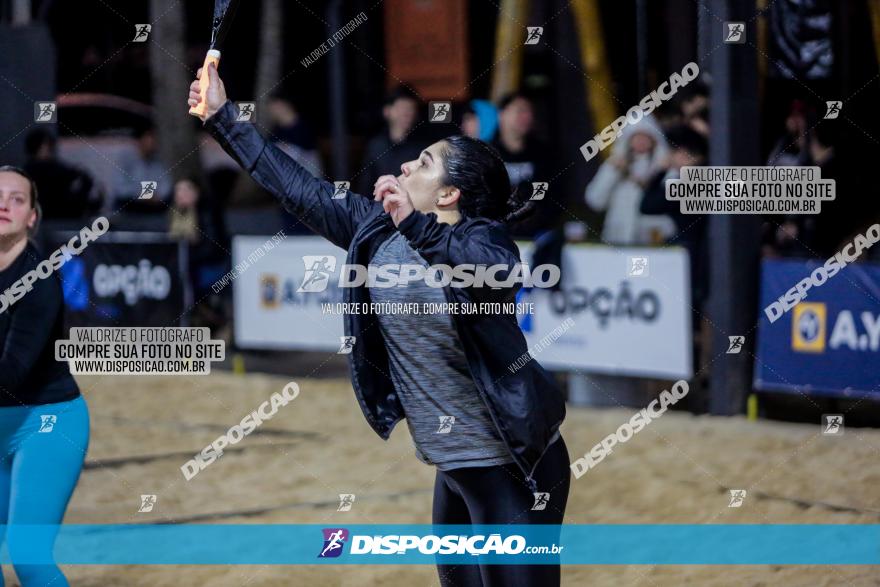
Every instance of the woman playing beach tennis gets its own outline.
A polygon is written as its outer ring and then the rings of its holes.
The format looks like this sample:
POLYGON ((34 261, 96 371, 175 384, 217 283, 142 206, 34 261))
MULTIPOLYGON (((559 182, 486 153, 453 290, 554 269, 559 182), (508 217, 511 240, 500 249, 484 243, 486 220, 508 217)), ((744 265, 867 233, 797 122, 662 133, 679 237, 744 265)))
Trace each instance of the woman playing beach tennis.
MULTIPOLYGON (((569 456, 558 429, 565 415, 564 399, 549 374, 533 359, 521 365, 517 361, 528 349, 514 314, 398 314, 345 314, 345 335, 357 337, 349 357, 353 389, 367 420, 376 433, 386 440, 397 422, 406 417, 419 459, 437 468, 432 518, 435 524, 562 524, 570 481, 569 456)), ((502 281, 515 272, 520 256, 503 223, 518 218, 526 207, 511 199, 512 190, 503 162, 489 146, 476 139, 454 136, 427 146, 418 159, 402 164, 400 176, 383 176, 376 182, 372 199, 349 193, 334 199, 335 184, 314 177, 261 135, 252 124, 236 122, 236 107, 228 100, 215 66, 208 67, 209 84, 206 95, 205 127, 226 151, 259 183, 310 229, 348 251, 347 264, 363 266, 400 265, 496 266, 495 278, 502 281)), ((405 287, 344 287, 345 303, 390 306, 396 302, 447 303, 513 302, 519 284, 503 287, 431 287, 424 280, 408 281, 405 287)), ((560 565, 442 565, 438 566, 441 585, 550 587, 560 583, 560 565)), ((189 106, 202 100, 198 80, 190 88, 189 106)))
MULTIPOLYGON (((63 301, 60 280, 53 274, 46 278, 34 273, 43 258, 28 238, 37 231, 40 211, 35 183, 24 171, 14 167, 0 167, 0 293, 4 294, 0 302, 0 545, 3 541, 2 526, 6 526, 5 539, 21 587, 66 587, 69 583, 55 564, 22 564, 16 560, 35 556, 42 561, 51 561, 54 533, 28 535, 22 525, 60 525, 83 465, 89 438, 89 418, 86 404, 66 362, 55 361, 54 342, 63 337, 63 301), (32 277, 30 292, 20 286, 25 276, 32 277)), ((4 580, 0 572, 0 587, 4 580)))

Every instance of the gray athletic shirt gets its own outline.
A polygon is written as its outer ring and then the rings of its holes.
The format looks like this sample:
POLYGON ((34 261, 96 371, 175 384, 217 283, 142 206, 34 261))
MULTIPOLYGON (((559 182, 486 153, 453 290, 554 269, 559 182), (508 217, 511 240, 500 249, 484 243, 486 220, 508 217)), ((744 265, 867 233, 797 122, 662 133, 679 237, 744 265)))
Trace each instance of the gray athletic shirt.
MULTIPOLYGON (((449 314, 434 314, 391 313, 377 315, 388 352, 391 378, 402 405, 416 448, 416 456, 425 463, 435 465, 441 470, 469 467, 497 465, 514 462, 498 433, 471 377, 464 352, 449 314)), ((442 287, 431 287, 422 279, 410 281, 406 286, 370 287, 371 302, 378 303, 443 303, 447 302, 442 287)), ((369 265, 398 264, 418 264, 427 267, 428 263, 412 248, 402 234, 396 232, 379 246, 369 265)))

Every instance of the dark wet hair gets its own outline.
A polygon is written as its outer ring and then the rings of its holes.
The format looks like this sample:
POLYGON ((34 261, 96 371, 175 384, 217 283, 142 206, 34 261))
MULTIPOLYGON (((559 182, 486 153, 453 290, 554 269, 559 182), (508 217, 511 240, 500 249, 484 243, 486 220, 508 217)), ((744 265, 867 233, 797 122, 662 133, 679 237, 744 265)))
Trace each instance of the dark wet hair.
POLYGON ((445 174, 443 184, 454 186, 460 190, 459 210, 464 217, 481 217, 505 223, 515 222, 529 215, 534 209, 536 202, 518 200, 516 189, 512 189, 506 167, 498 152, 488 144, 480 140, 460 135, 445 138, 444 159, 445 174))
POLYGON ((26 179, 30 185, 31 199, 31 207, 37 211, 37 218, 33 227, 28 229, 28 235, 33 237, 38 230, 42 217, 42 209, 39 202, 38 197, 37 185, 32 176, 23 169, 15 166, 8 165, 0 166, 0 172, 9 172, 17 174, 26 179))

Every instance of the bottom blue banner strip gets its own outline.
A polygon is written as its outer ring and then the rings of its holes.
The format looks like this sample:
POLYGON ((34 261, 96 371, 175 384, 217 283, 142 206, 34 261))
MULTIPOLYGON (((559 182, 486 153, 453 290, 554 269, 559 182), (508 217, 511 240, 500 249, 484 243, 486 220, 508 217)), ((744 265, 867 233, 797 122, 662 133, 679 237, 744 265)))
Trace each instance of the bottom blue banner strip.
POLYGON ((594 565, 602 564, 731 565, 783 564, 880 565, 880 525, 570 525, 556 526, 522 525, 480 526, 386 525, 142 525, 122 525, 0 526, 0 536, 5 535, 0 562, 22 564, 315 564, 452 564, 539 564, 594 565))

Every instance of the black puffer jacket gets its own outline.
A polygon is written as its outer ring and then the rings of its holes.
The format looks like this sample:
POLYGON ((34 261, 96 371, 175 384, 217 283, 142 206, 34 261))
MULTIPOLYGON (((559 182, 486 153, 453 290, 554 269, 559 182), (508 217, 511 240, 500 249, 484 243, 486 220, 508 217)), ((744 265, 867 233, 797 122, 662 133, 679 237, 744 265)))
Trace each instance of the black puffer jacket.
MULTIPOLYGON (((397 229, 429 264, 506 265, 511 273, 519 260, 519 250, 502 224, 482 218, 465 218, 453 225, 439 223, 435 214, 415 211, 396 227, 379 202, 354 194, 333 200, 334 184, 315 177, 263 137, 252 124, 235 122, 235 106, 229 101, 204 125, 221 146, 259 183, 314 232, 349 252, 346 263, 368 266, 375 250, 397 229)), ((514 314, 452 315, 474 381, 500 435, 531 486, 534 469, 565 416, 564 398, 549 373, 532 359, 517 370, 510 368, 528 349, 514 314)), ((386 440, 397 422, 405 415, 389 375, 388 353, 375 314, 345 314, 345 334, 358 337, 349 358, 354 391, 369 425, 386 440)), ((512 302, 521 284, 503 288, 444 288, 447 301, 461 303, 512 302)), ((370 303, 370 295, 367 286, 343 289, 346 303, 370 303)), ((508 274, 501 270, 495 277, 503 281, 508 274)))

